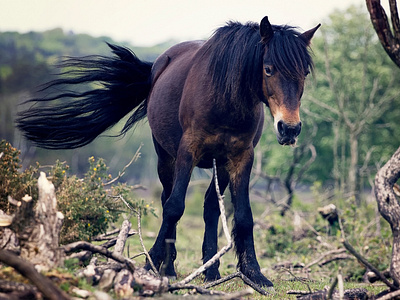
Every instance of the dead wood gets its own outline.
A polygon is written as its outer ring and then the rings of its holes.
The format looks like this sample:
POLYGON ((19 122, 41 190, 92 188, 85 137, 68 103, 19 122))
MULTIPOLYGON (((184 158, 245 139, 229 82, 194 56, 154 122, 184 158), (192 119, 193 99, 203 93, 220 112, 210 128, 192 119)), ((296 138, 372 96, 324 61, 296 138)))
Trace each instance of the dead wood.
POLYGON ((25 260, 20 258, 16 255, 9 251, 5 250, 0 250, 0 261, 5 264, 12 267, 19 273, 31 281, 45 297, 49 299, 60 300, 64 300, 70 299, 67 295, 56 286, 55 286, 51 280, 37 272, 33 264, 25 260))
POLYGON ((297 299, 306 300, 324 300, 328 299, 337 300, 341 299, 346 300, 362 300, 375 299, 375 297, 369 295, 368 290, 360 288, 345 290, 341 298, 339 293, 336 289, 332 294, 330 299, 328 293, 328 289, 317 291, 312 293, 308 293, 304 291, 289 291, 288 294, 294 295, 298 295, 297 299))
POLYGON ((117 274, 115 278, 114 289, 115 292, 118 297, 123 298, 129 296, 133 294, 133 286, 132 288, 133 277, 132 273, 128 270, 127 269, 123 269, 117 274))
POLYGON ((319 207, 318 210, 318 211, 323 218, 329 222, 330 226, 334 226, 338 224, 339 220, 338 213, 336 206, 334 204, 330 204, 323 207, 319 207))
POLYGON ((250 287, 259 293, 263 295, 269 295, 269 293, 258 285, 256 284, 252 281, 240 271, 236 271, 238 272, 225 276, 225 277, 205 285, 204 288, 210 288, 223 283, 227 281, 231 280, 235 278, 239 278, 250 287))
POLYGON ((94 245, 88 242, 82 241, 78 242, 76 242, 66 245, 62 247, 66 254, 67 253, 68 253, 80 250, 87 250, 93 253, 99 253, 120 263, 126 264, 130 270, 134 271, 135 269, 134 262, 130 259, 123 256, 119 254, 114 253, 105 248, 101 246, 94 245))
MULTIPOLYGON (((365 278, 369 283, 373 283, 381 279, 374 273, 375 272, 369 271, 365 274, 365 278)), ((386 270, 384 271, 383 271, 382 275, 386 277, 384 278, 390 279, 390 270, 386 270)))
POLYGON ((8 229, 3 229, 1 239, 1 247, 12 251, 16 253, 20 253, 21 257, 33 263, 37 269, 46 270, 63 265, 64 253, 59 247, 59 235, 63 221, 64 216, 61 212, 57 211, 57 204, 53 184, 47 180, 45 173, 41 172, 38 180, 39 198, 34 208, 31 196, 26 195, 19 202, 9 198, 9 202, 17 206, 15 215, 13 216, 8 229))
POLYGON ((342 254, 346 252, 346 250, 345 248, 341 248, 339 249, 331 250, 324 253, 319 257, 313 261, 305 265, 304 269, 307 269, 316 264, 322 265, 320 263, 320 262, 326 260, 326 258, 332 255, 337 255, 342 254))
POLYGON ((124 250, 125 244, 129 234, 129 232, 131 228, 131 224, 128 220, 124 220, 122 224, 117 238, 116 241, 113 253, 117 255, 122 255, 124 250))
POLYGON ((340 260, 352 259, 353 257, 353 256, 346 254, 338 254, 331 257, 332 258, 326 259, 324 260, 319 263, 319 266, 323 266, 332 262, 340 260))
POLYGON ((393 290, 397 290, 398 288, 393 284, 389 282, 381 272, 372 265, 354 249, 346 240, 342 240, 342 242, 345 248, 353 255, 357 258, 359 262, 363 264, 367 269, 369 269, 377 275, 381 281, 385 283, 389 288, 393 290))
POLYGON ((391 287, 392 290, 398 289, 400 282, 400 206, 399 201, 396 197, 393 187, 396 182, 400 177, 400 146, 390 159, 377 173, 375 179, 375 194, 378 205, 379 212, 388 223, 390 224, 393 238, 392 255, 390 268, 391 276, 394 281, 395 288, 391 287))

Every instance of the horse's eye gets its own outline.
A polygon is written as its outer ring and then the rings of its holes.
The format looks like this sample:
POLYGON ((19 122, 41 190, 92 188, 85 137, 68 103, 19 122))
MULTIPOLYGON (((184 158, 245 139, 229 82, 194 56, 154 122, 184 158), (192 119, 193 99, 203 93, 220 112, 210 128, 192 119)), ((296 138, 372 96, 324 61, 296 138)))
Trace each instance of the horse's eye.
POLYGON ((273 70, 272 66, 266 66, 265 68, 265 72, 266 76, 271 77, 273 74, 273 70))

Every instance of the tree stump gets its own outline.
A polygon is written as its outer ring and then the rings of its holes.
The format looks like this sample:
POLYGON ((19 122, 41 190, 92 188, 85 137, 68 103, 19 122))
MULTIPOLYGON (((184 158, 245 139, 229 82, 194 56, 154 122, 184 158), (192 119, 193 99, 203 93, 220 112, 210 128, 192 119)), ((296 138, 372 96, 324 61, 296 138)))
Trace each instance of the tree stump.
POLYGON ((26 195, 21 201, 15 201, 17 206, 17 210, 9 225, 9 229, 3 227, 2 234, 2 240, 1 244, 3 249, 11 250, 16 253, 20 252, 20 256, 34 265, 37 270, 43 271, 63 265, 64 251, 59 246, 59 236, 64 217, 62 213, 57 210, 57 203, 54 190, 54 185, 48 181, 44 172, 41 172, 38 180, 39 198, 34 208, 31 196, 26 195), (17 244, 15 239, 11 239, 5 240, 6 236, 10 236, 10 230, 15 233, 16 238, 19 243, 19 250, 15 245, 17 244))
POLYGON ((375 194, 378 205, 379 211, 385 220, 390 224, 393 236, 392 256, 390 270, 391 276, 394 281, 394 285, 398 287, 400 286, 400 207, 399 200, 397 199, 393 188, 396 182, 400 177, 400 146, 391 158, 378 172, 375 178, 375 194))

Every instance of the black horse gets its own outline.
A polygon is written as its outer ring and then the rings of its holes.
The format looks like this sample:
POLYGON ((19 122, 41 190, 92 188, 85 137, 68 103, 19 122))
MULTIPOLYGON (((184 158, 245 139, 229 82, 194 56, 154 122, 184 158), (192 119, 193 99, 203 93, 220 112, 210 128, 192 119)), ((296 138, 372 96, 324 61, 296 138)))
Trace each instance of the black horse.
MULTIPOLYGON (((193 167, 211 168, 214 157, 216 161, 221 193, 229 186, 235 211, 233 233, 239 268, 250 279, 263 286, 272 286, 271 282, 261 273, 254 248, 253 233, 253 219, 249 201, 249 181, 254 155, 253 150, 261 136, 264 118, 263 103, 270 109, 278 142, 283 145, 294 145, 301 130, 299 110, 305 79, 313 67, 308 47, 318 26, 301 34, 292 27, 271 25, 266 16, 260 24, 231 22, 217 30, 208 41, 190 41, 173 46, 151 63, 141 61, 128 49, 113 45, 109 45, 115 56, 111 58, 98 56, 66 60, 64 64, 69 70, 65 76, 48 84, 46 88, 65 89, 55 95, 29 101, 40 102, 18 116, 17 125, 24 135, 39 146, 52 149, 80 147, 89 143, 101 133, 115 124, 133 109, 132 114, 121 132, 125 133, 139 120, 147 115, 158 157, 158 174, 163 187, 162 197, 163 213, 162 224, 150 255, 156 267, 160 269, 165 261, 166 275, 175 276, 174 263, 177 251, 173 245, 169 252, 170 257, 166 257, 166 239, 175 239, 177 222, 184 212, 186 192, 193 167), (78 92, 70 91, 69 85, 95 83, 101 83, 100 87, 78 92)), ((215 187, 212 181, 205 195, 204 212, 205 231, 202 249, 204 262, 208 261, 217 251, 217 230, 220 211, 215 187)), ((205 272, 205 279, 211 281, 220 277, 217 262, 205 272)))

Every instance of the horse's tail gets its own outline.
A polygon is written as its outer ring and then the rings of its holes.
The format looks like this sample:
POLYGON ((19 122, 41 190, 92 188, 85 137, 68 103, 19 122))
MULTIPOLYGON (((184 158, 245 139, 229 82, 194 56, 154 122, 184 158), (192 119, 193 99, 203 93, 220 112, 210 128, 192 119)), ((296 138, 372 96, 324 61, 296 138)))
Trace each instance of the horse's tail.
POLYGON ((16 122, 18 127, 27 139, 31 140, 38 146, 51 149, 69 149, 83 146, 91 142, 100 134, 114 125, 133 109, 134 111, 121 131, 121 135, 125 133, 138 121, 145 117, 147 113, 147 99, 151 85, 151 73, 152 63, 144 62, 138 59, 135 54, 128 49, 114 45, 108 44, 115 56, 114 57, 90 56, 81 59, 69 58, 60 65, 68 71, 61 73, 62 78, 49 82, 42 90, 50 91, 54 89, 56 93, 45 97, 28 100, 27 103, 34 103, 31 108, 19 113, 16 122), (71 85, 76 85, 74 91, 70 91, 71 85))

